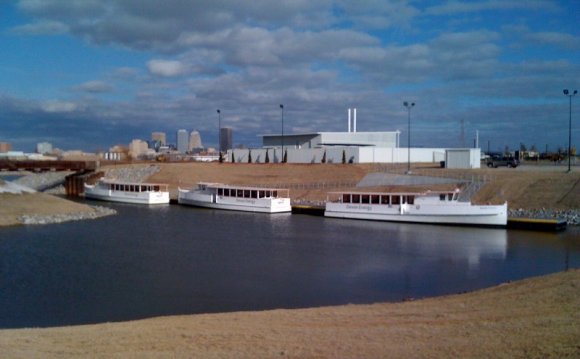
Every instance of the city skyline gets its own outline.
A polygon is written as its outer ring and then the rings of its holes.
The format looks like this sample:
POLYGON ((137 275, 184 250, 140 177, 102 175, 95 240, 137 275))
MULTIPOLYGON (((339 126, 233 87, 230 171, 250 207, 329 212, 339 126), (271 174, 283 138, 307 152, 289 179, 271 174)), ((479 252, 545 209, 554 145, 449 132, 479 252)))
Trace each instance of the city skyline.
MULTIPOLYGON (((575 1, 484 1, 435 3, 418 1, 321 1, 278 3, 260 0, 251 3, 172 0, 162 3, 147 1, 135 3, 113 0, 74 2, 58 0, 18 0, 0 4, 0 41, 7 50, 0 55, 0 142, 10 142, 13 149, 30 150, 43 141, 65 149, 80 148, 91 152, 138 138, 148 139, 153 129, 171 134, 181 128, 197 128, 207 147, 218 147, 218 115, 215 109, 220 109, 222 127, 231 127, 236 134, 236 145, 261 146, 258 135, 281 133, 280 103, 284 105, 284 134, 347 130, 347 108, 358 108, 358 131, 402 131, 402 146, 406 146, 408 113, 403 102, 416 103, 410 113, 412 146, 425 147, 458 147, 462 142, 470 146, 478 130, 481 150, 487 150, 488 140, 492 150, 534 145, 541 150, 568 146, 568 100, 562 93, 562 89, 580 89, 580 38, 577 24, 580 8, 575 1)), ((580 144, 578 97, 572 100, 572 147, 580 144)))

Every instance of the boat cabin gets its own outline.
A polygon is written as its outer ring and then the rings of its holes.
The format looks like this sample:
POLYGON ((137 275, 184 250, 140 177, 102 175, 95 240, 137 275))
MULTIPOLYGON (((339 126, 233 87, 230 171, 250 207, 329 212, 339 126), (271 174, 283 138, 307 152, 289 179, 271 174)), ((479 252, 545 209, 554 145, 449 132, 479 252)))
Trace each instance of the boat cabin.
POLYGON ((136 193, 145 192, 168 192, 168 185, 164 184, 140 183, 120 183, 106 182, 102 182, 98 185, 112 191, 125 192, 138 192, 136 193))
POLYGON ((258 187, 251 187, 233 186, 221 184, 203 183, 198 183, 198 189, 202 191, 206 191, 225 197, 248 198, 258 199, 263 198, 273 199, 278 198, 289 198, 289 189, 260 188, 258 187))
POLYGON ((459 190, 454 191, 444 192, 433 192, 429 191, 420 193, 386 193, 342 192, 335 192, 329 193, 328 201, 336 203, 354 204, 396 205, 405 204, 413 205, 417 200, 422 201, 428 201, 432 203, 438 199, 439 202, 450 202, 458 200, 459 190))

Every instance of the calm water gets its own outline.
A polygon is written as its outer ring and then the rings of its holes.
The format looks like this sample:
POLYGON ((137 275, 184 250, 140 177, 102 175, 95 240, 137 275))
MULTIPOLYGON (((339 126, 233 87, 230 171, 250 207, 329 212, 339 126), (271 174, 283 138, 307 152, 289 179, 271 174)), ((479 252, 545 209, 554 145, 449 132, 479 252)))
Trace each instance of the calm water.
POLYGON ((577 227, 561 234, 356 221, 288 214, 266 215, 209 210, 178 206, 146 207, 127 205, 110 205, 118 210, 118 215, 92 221, 74 222, 56 225, 0 228, 0 328, 51 326, 129 320, 163 315, 305 307, 352 303, 368 303, 426 297, 477 289, 512 280, 560 271, 567 267, 580 267, 580 232, 577 227))

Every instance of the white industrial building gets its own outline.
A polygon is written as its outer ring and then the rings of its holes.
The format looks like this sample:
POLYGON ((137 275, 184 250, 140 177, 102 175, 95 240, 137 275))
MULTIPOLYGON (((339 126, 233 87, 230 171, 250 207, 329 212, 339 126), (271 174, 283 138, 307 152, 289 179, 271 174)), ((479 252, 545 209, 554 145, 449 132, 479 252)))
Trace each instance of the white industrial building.
POLYGON ((264 148, 274 148, 284 146, 285 148, 304 149, 309 149, 336 146, 379 147, 389 147, 387 148, 399 147, 400 131, 394 132, 320 132, 300 134, 280 135, 262 135, 264 148))
POLYGON ((262 135, 262 148, 256 149, 239 149, 229 150, 225 160, 232 161, 232 153, 234 162, 248 163, 251 152, 251 163, 265 163, 267 158, 270 163, 277 163, 282 162, 284 153, 286 153, 288 163, 406 163, 444 163, 447 168, 480 168, 480 149, 413 148, 400 148, 400 131, 388 132, 356 132, 356 108, 354 110, 351 124, 351 109, 348 111, 348 132, 318 132, 286 135, 276 134, 262 135))

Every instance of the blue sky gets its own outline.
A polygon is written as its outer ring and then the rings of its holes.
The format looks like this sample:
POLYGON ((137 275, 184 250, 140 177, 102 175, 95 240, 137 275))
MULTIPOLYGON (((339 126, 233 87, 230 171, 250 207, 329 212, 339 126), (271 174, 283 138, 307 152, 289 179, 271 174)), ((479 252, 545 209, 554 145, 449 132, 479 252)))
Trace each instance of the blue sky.
MULTIPOLYGON (((234 128, 234 143, 255 147, 261 145, 259 134, 280 133, 280 104, 284 104, 285 133, 324 131, 347 131, 347 108, 357 107, 359 131, 402 131, 402 145, 406 146, 407 114, 402 101, 416 102, 411 114, 413 147, 455 147, 472 144, 477 129, 481 147, 487 149, 488 140, 492 150, 534 145, 541 150, 568 146, 568 100, 561 91, 565 88, 580 90, 580 5, 579 1, 513 0, 454 1, 322 0, 241 1, 227 0, 80 0, 22 0, 0 2, 0 141, 11 142, 15 150, 33 151, 37 142, 47 141, 62 149, 105 150, 116 144, 127 144, 134 138, 148 139, 153 131, 165 131, 172 142, 178 129, 198 130, 206 147, 217 144, 217 108, 222 111, 222 125, 234 128)), ((580 95, 573 99, 573 144, 580 145, 580 95)))

